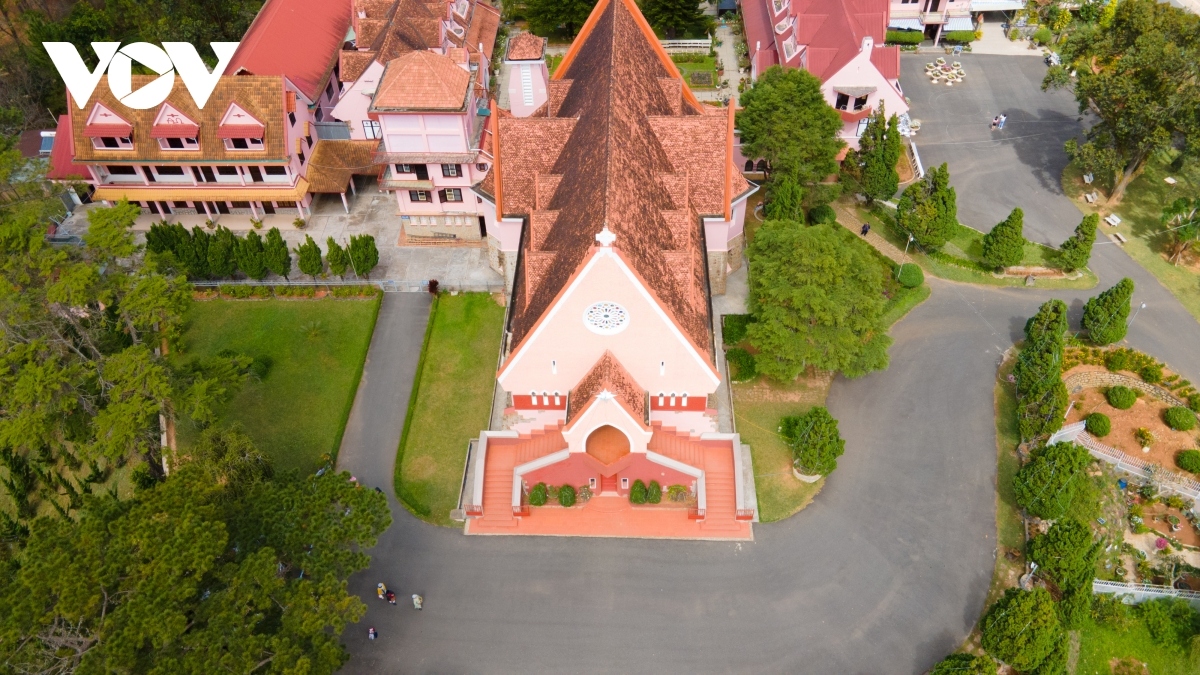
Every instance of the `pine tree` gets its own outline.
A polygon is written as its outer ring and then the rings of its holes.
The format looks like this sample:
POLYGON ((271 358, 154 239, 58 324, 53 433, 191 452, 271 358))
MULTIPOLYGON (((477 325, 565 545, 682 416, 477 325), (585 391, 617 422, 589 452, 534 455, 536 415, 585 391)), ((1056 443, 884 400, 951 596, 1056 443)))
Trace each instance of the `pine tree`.
POLYGON ((794 178, 789 175, 781 175, 768 182, 769 199, 765 205, 766 217, 771 220, 787 220, 801 223, 805 223, 803 204, 804 190, 794 178))
POLYGON ((944 163, 927 173, 925 179, 909 186, 898 201, 897 222, 902 229, 912 234, 918 244, 927 249, 940 249, 950 237, 958 226, 956 212, 956 194, 954 188, 949 186, 948 166, 944 163))
POLYGON ((315 280, 317 276, 322 274, 323 267, 320 248, 312 238, 311 236, 306 234, 306 241, 295 250, 299 257, 298 262, 299 267, 302 273, 307 274, 315 280))
POLYGON ((326 259, 329 265, 330 273, 335 275, 344 280, 344 275, 349 264, 349 257, 345 250, 330 236, 327 240, 327 250, 326 259))
POLYGON ((898 128, 895 116, 888 120, 883 103, 870 117, 862 135, 859 140, 859 149, 856 156, 863 191, 869 201, 876 199, 887 199, 893 196, 898 188, 899 177, 895 167, 898 160, 898 142, 893 142, 891 136, 898 138, 898 128))
POLYGON ((990 267, 998 269, 1017 265, 1021 262, 1026 241, 1023 236, 1023 211, 1019 208, 1014 208, 1007 218, 996 226, 984 236, 982 241, 984 263, 990 267))
POLYGON ((373 235, 364 234, 351 236, 349 250, 349 256, 355 273, 364 278, 369 278, 370 271, 378 264, 379 256, 373 235))
POLYGON ((646 19, 654 29, 665 32, 667 39, 676 39, 677 32, 682 31, 701 22, 704 17, 697 0, 641 0, 641 9, 646 19))
POLYGON ((1092 250, 1099 221, 1098 213, 1086 215, 1077 227, 1073 236, 1065 241, 1060 248, 1060 256, 1064 271, 1071 272, 1086 267, 1092 250))
POLYGON ((187 268, 189 276, 194 279, 206 279, 210 277, 208 261, 208 252, 211 241, 211 236, 198 226, 194 226, 189 238, 189 244, 186 257, 179 260, 187 268))
POLYGON ((291 270, 291 256, 288 248, 278 228, 271 228, 268 232, 264 249, 265 264, 270 271, 290 281, 289 274, 291 270))
POLYGON ((248 277, 255 280, 262 280, 268 272, 265 260, 263 243, 261 238, 256 231, 252 230, 247 233, 246 237, 239 241, 237 253, 237 263, 240 270, 248 277))
POLYGON ((1081 327, 1089 333, 1089 338, 1095 345, 1105 345, 1114 343, 1124 338, 1126 334, 1132 294, 1134 290, 1134 282, 1129 278, 1123 278, 1117 285, 1086 301, 1081 327))
POLYGON ((208 247, 208 264, 210 277, 217 279, 223 279, 231 277, 237 268, 237 252, 239 244, 238 238, 229 230, 223 226, 218 225, 208 247))
POLYGON ((1053 299, 1042 304, 1037 313, 1027 321, 1024 329, 1027 341, 1026 348, 1035 348, 1047 341, 1053 344, 1061 345, 1065 333, 1068 328, 1067 307, 1063 300, 1053 299))

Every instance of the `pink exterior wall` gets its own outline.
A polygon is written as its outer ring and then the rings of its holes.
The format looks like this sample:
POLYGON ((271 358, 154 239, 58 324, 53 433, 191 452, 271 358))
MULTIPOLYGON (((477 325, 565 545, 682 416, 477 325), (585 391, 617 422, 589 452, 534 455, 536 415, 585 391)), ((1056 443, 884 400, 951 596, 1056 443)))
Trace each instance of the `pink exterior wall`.
POLYGON ((346 87, 338 102, 331 112, 332 117, 349 123, 351 135, 353 139, 363 140, 368 138, 364 131, 363 120, 369 120, 368 109, 372 101, 372 96, 377 88, 385 67, 377 62, 373 61, 354 83, 346 87))
MULTIPOLYGON (((527 489, 542 481, 550 485, 569 484, 577 488, 590 484, 588 479, 595 479, 598 487, 602 477, 597 468, 600 463, 584 453, 573 453, 568 459, 525 474, 524 479, 527 489)), ((653 480, 657 480, 665 492, 670 485, 679 484, 687 486, 690 490, 695 479, 691 476, 667 467, 652 462, 643 454, 631 454, 627 460, 618 460, 623 463, 628 462, 616 474, 619 495, 628 495, 629 489, 620 489, 620 478, 628 478, 631 486, 635 480, 641 480, 648 485, 653 480)), ((551 503, 555 503, 552 496, 551 503)))
MULTIPOLYGON (((611 351, 640 386, 649 391, 674 391, 700 397, 715 391, 719 378, 706 363, 707 358, 690 345, 657 304, 653 301, 611 249, 600 249, 542 318, 539 324, 517 351, 509 356, 499 377, 499 383, 507 391, 514 393, 537 391, 569 391, 578 383, 607 350, 611 351), (601 301, 615 302, 625 308, 630 318, 626 328, 614 335, 601 335, 591 331, 582 318, 588 306, 601 301)), ((613 246, 622 246, 619 237, 613 246)))
MULTIPOLYGON (((835 104, 837 97, 836 86, 875 87, 876 91, 868 96, 867 106, 875 110, 882 101, 889 116, 893 114, 900 115, 907 112, 909 108, 898 88, 899 84, 885 79, 869 58, 873 48, 872 39, 868 37, 863 40, 863 47, 855 57, 822 85, 823 95, 831 107, 835 104)), ((840 135, 850 148, 858 149, 859 121, 845 123, 840 135)))
POLYGON ((528 117, 547 101, 547 84, 549 77, 545 60, 539 61, 508 61, 504 63, 510 67, 508 88, 509 104, 514 117, 528 117), (523 71, 527 71, 532 93, 531 99, 524 96, 524 76, 523 71))

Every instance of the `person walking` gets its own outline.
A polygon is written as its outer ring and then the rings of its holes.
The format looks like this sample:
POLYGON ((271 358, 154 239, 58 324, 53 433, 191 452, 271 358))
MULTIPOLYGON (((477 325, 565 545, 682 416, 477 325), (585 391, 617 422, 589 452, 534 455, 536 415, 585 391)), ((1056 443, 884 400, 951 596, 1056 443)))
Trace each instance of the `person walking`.
POLYGON ((998 125, 998 129, 1004 129, 1007 118, 1007 115, 1003 114, 999 116, 998 125))
POLYGON ((394 592, 390 590, 388 590, 385 595, 388 602, 392 605, 396 605, 396 596, 394 592))
POLYGON ((415 609, 420 610, 423 608, 423 597, 417 594, 413 594, 412 597, 413 605, 415 609))
POLYGON ((869 232, 871 227, 869 223, 866 223, 861 226, 860 234, 865 237, 869 232))
POLYGON ((370 627, 368 632, 368 636, 370 640, 375 640, 378 634, 374 627, 370 627))
POLYGON ((998 129, 1000 122, 1000 115, 993 118, 991 125, 991 130, 994 131, 998 129))
POLYGON ((386 596, 389 592, 386 586, 382 582, 377 584, 377 595, 379 599, 384 600, 386 596))

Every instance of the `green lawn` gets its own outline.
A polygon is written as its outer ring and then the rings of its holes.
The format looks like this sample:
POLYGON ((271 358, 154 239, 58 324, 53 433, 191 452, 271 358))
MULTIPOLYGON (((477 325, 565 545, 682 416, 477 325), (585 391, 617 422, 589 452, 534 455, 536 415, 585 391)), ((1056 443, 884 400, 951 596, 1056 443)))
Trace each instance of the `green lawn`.
MULTIPOLYGON (((761 522, 773 522, 789 517, 807 506, 823 486, 824 479, 811 484, 800 481, 792 475, 792 451, 777 433, 781 417, 802 414, 814 405, 824 404, 827 387, 809 390, 811 401, 765 401, 748 394, 751 390, 747 385, 735 384, 733 388, 737 430, 743 441, 752 447, 759 515, 761 522)), ((788 386, 775 385, 777 389, 806 390, 805 384, 788 386)))
POLYGON ((1006 588, 1014 586, 1018 577, 1023 571, 1025 541, 1022 520, 1013 489, 1013 478, 1020 467, 1016 452, 1019 436, 1017 425, 1015 391, 1007 379, 1015 364, 1015 359, 1009 358, 1000 366, 994 390, 997 455, 997 471, 996 520, 997 540, 1000 547, 1021 552, 1023 556, 1010 561, 1003 554, 997 555, 993 577, 985 607, 997 600, 1006 588))
POLYGON ((1135 659, 1147 665, 1145 672, 1154 675, 1195 675, 1197 668, 1190 664, 1187 655, 1181 648, 1164 646, 1154 641, 1142 621, 1135 621, 1127 632, 1121 633, 1108 627, 1088 622, 1080 631, 1080 652, 1075 675, 1111 675, 1110 662, 1114 659, 1135 659))
POLYGON ((675 64, 680 71, 685 81, 691 89, 695 90, 706 89, 714 89, 718 85, 720 80, 716 73, 715 57, 708 56, 704 56, 702 61, 694 62, 675 62, 675 64), (692 81, 692 73, 705 72, 711 73, 713 83, 709 85, 697 84, 692 81))
MULTIPOLYGON (((1180 197, 1200 194, 1200 167, 1193 163, 1183 170, 1175 171, 1169 167, 1171 157, 1160 156, 1148 163, 1143 173, 1129 185, 1122 201, 1114 210, 1124 222, 1114 228, 1102 222, 1100 228, 1103 234, 1119 233, 1129 240, 1122 247, 1131 257, 1145 268, 1173 293, 1190 313, 1200 322, 1200 274, 1168 263, 1163 254, 1165 234, 1160 219, 1163 207, 1180 197), (1172 187, 1163 180, 1169 176, 1175 178, 1178 183, 1172 187)), ((1085 192, 1080 170, 1070 164, 1064 172, 1062 180, 1064 191, 1083 213, 1097 212, 1097 208, 1087 204, 1080 196, 1085 192)), ((1101 241, 1108 242, 1107 236, 1102 236, 1101 241)))
POLYGON ((468 442, 488 427, 505 311, 488 293, 468 293, 455 296, 442 293, 434 303, 422 353, 418 377, 414 387, 398 452, 395 481, 398 497, 414 514, 430 523, 452 526, 449 514, 457 506, 468 442))
MULTIPOLYGON (((187 315, 181 350, 172 357, 177 360, 211 356, 226 348, 252 357, 267 356, 274 361, 268 376, 260 382, 251 379, 232 401, 218 409, 219 424, 241 423, 260 449, 271 457, 277 470, 297 469, 306 473, 320 467, 322 454, 336 455, 357 387, 378 311, 380 299, 274 300, 211 300, 194 302, 187 315)), ((197 432, 187 421, 179 421, 176 435, 184 451, 197 432)))

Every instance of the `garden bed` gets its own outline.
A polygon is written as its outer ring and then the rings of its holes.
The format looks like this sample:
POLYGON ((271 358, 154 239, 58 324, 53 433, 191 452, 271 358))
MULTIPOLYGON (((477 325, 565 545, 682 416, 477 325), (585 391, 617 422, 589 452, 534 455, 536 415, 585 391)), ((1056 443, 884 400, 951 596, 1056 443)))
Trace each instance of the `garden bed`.
POLYGON ((1191 524, 1183 511, 1179 509, 1170 507, 1160 502, 1148 506, 1143 509, 1143 519, 1144 525, 1169 538, 1174 538, 1186 546, 1195 547, 1200 547, 1200 532, 1191 524), (1179 520, 1179 531, 1172 531, 1171 526, 1167 519, 1169 516, 1179 520))

